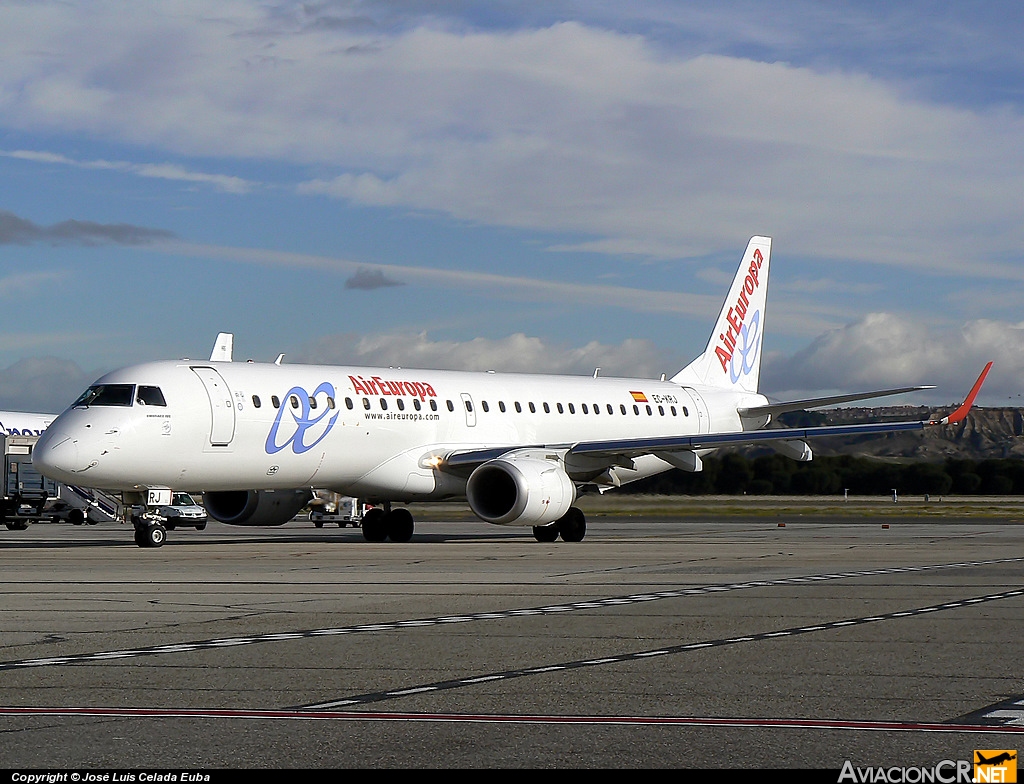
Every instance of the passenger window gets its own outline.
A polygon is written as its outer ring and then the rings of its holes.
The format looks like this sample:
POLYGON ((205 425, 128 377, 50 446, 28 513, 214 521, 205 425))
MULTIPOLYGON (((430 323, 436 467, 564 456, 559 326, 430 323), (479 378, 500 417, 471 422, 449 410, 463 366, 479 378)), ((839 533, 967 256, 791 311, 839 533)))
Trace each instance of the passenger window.
POLYGON ((664 416, 664 407, 660 405, 658 407, 659 414, 660 416, 664 416))
POLYGON ((688 408, 685 406, 682 407, 683 415, 687 417, 689 416, 688 408))
POLYGON ((336 408, 335 400, 333 397, 329 396, 328 395, 327 400, 328 408, 332 410, 336 408))
POLYGON ((432 399, 430 402, 430 407, 432 411, 437 411, 437 405, 436 401, 432 399))
POLYGON ((271 399, 272 404, 275 409, 280 408, 280 400, 278 396, 274 395, 273 395, 271 399))
POLYGON ((628 413, 624 404, 620 404, 620 408, 621 412, 622 415, 626 415, 628 413))
POLYGON ((471 401, 467 399, 467 400, 464 401, 465 409, 468 413, 472 413, 473 411, 473 406, 471 401))
POLYGON ((536 409, 534 404, 535 403, 531 402, 528 404, 530 413, 536 413, 536 409))
POLYGON ((488 401, 482 401, 482 408, 484 413, 485 413, 489 412, 489 406, 487 402, 488 401))
POLYGON ((404 401, 401 397, 397 401, 397 406, 400 411, 404 411, 405 407, 404 401))
POLYGON ((640 413, 638 405, 634 404, 633 406, 634 414, 638 416, 639 416, 640 413))
POLYGON ((369 410, 371 406, 370 402, 368 398, 364 397, 362 400, 364 409, 369 410))
POLYGON ((413 400, 413 404, 414 408, 417 412, 421 410, 421 404, 419 399, 415 398, 413 400))
MULTIPOLYGON (((557 403, 556 406, 557 410, 560 414, 564 413, 563 406, 561 403, 557 403)), ((572 406, 570 403, 570 411, 572 410, 572 406)))
POLYGON ((652 409, 650 405, 647 405, 646 408, 647 415, 650 416, 652 415, 652 409))
POLYGON ((611 404, 607 404, 607 411, 608 415, 612 415, 614 414, 614 410, 612 405, 611 404))
POLYGON ((379 398, 379 400, 380 406, 382 410, 387 410, 387 401, 382 397, 383 398, 379 398))
POLYGON ((354 404, 351 398, 347 397, 345 399, 346 408, 350 410, 352 410, 354 406, 354 404))
POLYGON ((261 401, 258 395, 252 395, 252 401, 254 408, 261 408, 261 401))
POLYGON ((289 400, 290 404, 293 409, 298 409, 300 404, 298 399, 296 395, 291 395, 289 400))
POLYGON ((137 394, 137 402, 143 405, 160 406, 166 407, 166 403, 164 397, 160 388, 153 386, 139 386, 137 394))
POLYGON ((310 397, 309 400, 309 404, 311 409, 316 409, 318 404, 315 398, 316 397, 310 397))
POLYGON ((506 409, 505 405, 503 401, 499 401, 499 408, 500 412, 505 413, 506 409))
POLYGON ((545 402, 543 404, 543 408, 545 413, 550 413, 550 408, 549 403, 545 402))
POLYGON ((671 406, 670 409, 672 417, 673 416, 677 416, 677 410, 675 406, 671 406))
POLYGON ((453 403, 450 399, 445 401, 448 409, 450 412, 454 412, 454 405, 453 403))
POLYGON ((581 404, 581 409, 583 414, 587 414, 589 413, 587 404, 581 404))
POLYGON ((517 413, 522 413, 522 409, 521 405, 517 400, 514 405, 517 413))

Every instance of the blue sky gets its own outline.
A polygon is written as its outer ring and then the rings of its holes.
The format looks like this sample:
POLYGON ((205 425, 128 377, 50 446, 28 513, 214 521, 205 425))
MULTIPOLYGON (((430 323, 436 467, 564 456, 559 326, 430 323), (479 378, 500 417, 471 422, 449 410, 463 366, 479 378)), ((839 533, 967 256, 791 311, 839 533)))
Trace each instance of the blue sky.
POLYGON ((238 357, 414 366, 641 375, 671 374, 702 350, 741 252, 752 233, 775 238, 761 390, 775 396, 931 382, 940 388, 915 400, 947 404, 963 394, 986 360, 996 360, 982 403, 1019 406, 1024 370, 1024 197, 1024 57, 1017 41, 1024 14, 1019 3, 718 2, 702 8, 683 3, 227 2, 0 2, 0 301, 7 329, 0 350, 0 408, 59 410, 101 371, 147 359, 207 356, 217 331, 233 331, 238 357))

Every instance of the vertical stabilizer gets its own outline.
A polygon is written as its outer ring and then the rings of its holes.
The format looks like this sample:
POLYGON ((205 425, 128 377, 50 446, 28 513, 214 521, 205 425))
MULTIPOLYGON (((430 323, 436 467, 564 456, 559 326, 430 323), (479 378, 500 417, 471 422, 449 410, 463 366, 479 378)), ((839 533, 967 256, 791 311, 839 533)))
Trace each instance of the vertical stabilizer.
POLYGON ((704 353, 673 377, 672 381, 679 384, 711 386, 747 392, 757 392, 765 314, 771 243, 771 237, 754 236, 750 240, 714 328, 704 353))
POLYGON ((233 351, 233 333, 222 333, 218 334, 214 347, 211 354, 210 361, 214 361, 231 362, 233 351))

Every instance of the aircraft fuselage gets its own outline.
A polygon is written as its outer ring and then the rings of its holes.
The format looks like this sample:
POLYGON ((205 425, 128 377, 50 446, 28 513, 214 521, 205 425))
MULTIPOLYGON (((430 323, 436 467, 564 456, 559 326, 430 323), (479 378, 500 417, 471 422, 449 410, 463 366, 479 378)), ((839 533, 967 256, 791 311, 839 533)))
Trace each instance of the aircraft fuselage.
MULTIPOLYGON (((352 495, 400 500, 429 499, 463 494, 466 479, 437 469, 438 459, 452 450, 568 446, 582 440, 650 437, 742 430, 736 407, 764 404, 763 395, 680 386, 672 382, 633 379, 229 362, 149 362, 109 373, 92 386, 104 392, 68 409, 41 439, 35 456, 47 474, 67 482, 113 490, 168 487, 208 491, 321 487, 352 495)), ((627 480, 670 468, 670 464, 648 455, 627 475, 627 480)))

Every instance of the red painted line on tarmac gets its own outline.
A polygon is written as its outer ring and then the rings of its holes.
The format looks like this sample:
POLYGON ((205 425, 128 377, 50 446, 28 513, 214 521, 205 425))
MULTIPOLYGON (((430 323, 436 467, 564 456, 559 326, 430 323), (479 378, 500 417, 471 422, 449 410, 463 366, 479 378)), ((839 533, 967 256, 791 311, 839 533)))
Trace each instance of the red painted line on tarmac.
POLYGON ((212 709, 186 709, 82 707, 0 707, 0 716, 77 716, 139 718, 218 718, 253 720, 412 721, 468 723, 626 725, 841 730, 1005 734, 1024 734, 1024 726, 953 724, 936 723, 793 719, 646 716, 575 716, 429 713, 333 711, 212 709))

